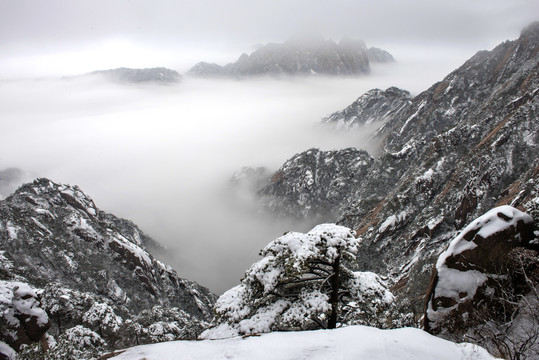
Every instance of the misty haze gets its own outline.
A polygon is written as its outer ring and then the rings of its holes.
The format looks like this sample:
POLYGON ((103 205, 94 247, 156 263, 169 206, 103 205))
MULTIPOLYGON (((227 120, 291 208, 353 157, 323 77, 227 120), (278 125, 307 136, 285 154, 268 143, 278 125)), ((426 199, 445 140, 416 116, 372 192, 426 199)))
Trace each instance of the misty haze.
MULTIPOLYGON (((2 153, 11 157, 2 159, 3 168, 20 168, 25 172, 24 181, 30 181, 36 177, 46 177, 58 182, 75 184, 92 197, 98 207, 135 222, 144 231, 169 248, 166 261, 174 266, 182 276, 198 281, 218 293, 236 285, 248 265, 258 258, 258 251, 269 241, 287 231, 306 231, 315 224, 272 220, 259 214, 250 193, 239 194, 230 184, 233 174, 246 166, 255 167, 263 166, 274 172, 292 155, 313 147, 328 150, 356 147, 368 149, 368 129, 353 132, 335 131, 318 124, 322 118, 347 106, 363 93, 373 88, 385 88, 396 85, 417 92, 424 89, 460 59, 436 63, 427 73, 409 62, 373 66, 371 74, 353 78, 325 77, 254 78, 240 81, 199 79, 184 76, 180 83, 171 85, 117 84, 99 76, 6 80, 0 84, 0 96, 3 100, 0 116, 10 121, 3 128, 2 153)), ((21 183, 22 179, 3 188, 3 197, 21 183)))

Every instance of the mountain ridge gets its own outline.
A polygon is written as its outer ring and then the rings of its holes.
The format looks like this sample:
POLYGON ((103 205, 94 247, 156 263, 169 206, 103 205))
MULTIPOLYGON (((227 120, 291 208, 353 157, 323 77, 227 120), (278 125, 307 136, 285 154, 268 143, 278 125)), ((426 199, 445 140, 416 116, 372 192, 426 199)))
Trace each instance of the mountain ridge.
MULTIPOLYGON (((145 320, 139 316, 146 311, 155 311, 147 326, 160 321, 169 325, 162 330, 181 339, 182 329, 191 323, 200 330, 203 326, 197 325, 211 320, 215 296, 207 289, 194 282, 180 278, 172 268, 155 259, 146 249, 159 246, 131 222, 99 210, 93 201, 76 186, 60 185, 43 178, 22 186, 0 203, 0 253, 3 259, 0 274, 5 297, 0 297, 0 308, 11 309, 13 299, 10 293, 15 291, 21 282, 36 290, 37 297, 45 311, 59 317, 50 322, 51 328, 48 333, 60 338, 74 327, 83 324, 88 331, 100 330, 100 336, 111 346, 135 344, 148 341, 150 335, 133 325, 145 320), (109 313, 120 325, 128 320, 132 323, 121 333, 104 331, 98 322, 88 320, 91 312, 97 312, 97 319, 109 313), (158 307, 165 309, 176 309, 172 315, 158 307), (99 308, 92 310, 94 304, 104 304, 99 308)), ((0 333, 0 339, 18 350, 25 341, 6 330, 0 333)), ((185 336, 197 336, 188 331, 185 336)), ((117 326, 111 323, 111 330, 117 326)), ((11 320, 2 318, 1 322, 11 320)))
MULTIPOLYGON (((339 125, 379 121, 380 127, 372 136, 379 144, 379 155, 358 184, 349 187, 336 201, 341 204, 321 221, 338 219, 338 223, 355 229, 362 239, 358 264, 360 270, 373 271, 390 276, 394 291, 401 292, 401 299, 412 299, 410 309, 419 319, 423 310, 423 294, 430 275, 430 265, 452 237, 470 221, 487 209, 508 203, 538 218, 539 158, 539 133, 537 123, 539 104, 539 60, 539 23, 534 23, 522 31, 519 39, 502 43, 490 51, 480 51, 460 67, 422 93, 412 98, 403 97, 398 106, 392 106, 383 99, 379 104, 380 91, 372 91, 360 97, 357 104, 326 118, 325 122, 339 125)), ((313 199, 310 189, 290 185, 268 199, 262 199, 262 204, 271 203, 273 212, 280 216, 301 216, 302 204, 287 197, 287 192, 296 191, 295 198, 310 197, 313 206, 324 203, 329 195, 322 192, 313 199)), ((299 162, 294 171, 300 174, 310 171, 308 164, 299 162)), ((267 195, 276 184, 271 179, 260 192, 267 195)), ((328 184, 332 179, 331 174, 326 174, 328 184)))
POLYGON ((332 40, 327 40, 321 37, 291 39, 283 43, 270 43, 259 47, 249 55, 244 53, 235 62, 222 66, 214 63, 200 62, 193 66, 186 74, 199 77, 234 77, 239 78, 266 75, 276 76, 285 75, 334 75, 345 76, 367 74, 370 70, 370 62, 388 63, 394 62, 394 58, 387 51, 376 48, 367 48, 363 41, 344 38, 338 43, 332 40))

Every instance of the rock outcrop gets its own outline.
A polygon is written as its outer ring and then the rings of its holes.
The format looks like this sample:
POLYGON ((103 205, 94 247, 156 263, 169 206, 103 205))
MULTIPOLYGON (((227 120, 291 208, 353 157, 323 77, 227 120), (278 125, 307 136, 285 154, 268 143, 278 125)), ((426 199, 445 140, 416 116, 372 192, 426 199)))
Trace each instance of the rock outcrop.
POLYGON ((533 230, 533 220, 529 215, 509 206, 502 206, 491 210, 468 225, 449 245, 448 249, 441 254, 433 271, 431 283, 427 292, 427 309, 424 321, 424 328, 431 333, 439 333, 443 331, 449 331, 453 334, 458 331, 465 332, 471 327, 468 323, 476 322, 478 318, 463 315, 477 309, 478 304, 485 300, 492 298, 493 292, 498 292, 506 290, 489 286, 489 280, 499 281, 500 277, 511 275, 500 273, 510 251, 515 248, 529 246, 529 242, 534 238, 533 230))
POLYGON ((368 126, 372 124, 378 124, 379 126, 402 113, 408 111, 412 104, 411 98, 409 92, 395 87, 391 87, 385 90, 375 89, 369 91, 361 96, 353 103, 343 110, 334 113, 322 119, 322 123, 330 124, 339 129, 350 129, 362 126, 368 126))
POLYGON ((299 219, 308 218, 313 219, 324 218, 329 221, 348 202, 347 198, 363 180, 374 160, 366 151, 350 148, 337 151, 321 151, 317 149, 311 149, 296 155, 287 161, 271 178, 267 184, 259 192, 262 207, 267 210, 281 217, 291 216, 299 219))
POLYGON ((496 348, 496 355, 507 357, 509 353, 502 351, 501 344, 513 351, 517 350, 521 353, 533 351, 538 355, 539 346, 534 344, 539 336, 539 315, 535 313, 527 317, 525 324, 517 324, 516 314, 531 310, 537 311, 535 304, 538 300, 536 289, 539 284, 539 261, 537 252, 530 243, 535 237, 533 219, 528 215, 510 206, 502 206, 493 209, 471 223, 450 243, 448 248, 441 254, 434 268, 427 293, 427 307, 424 319, 424 328, 430 333, 457 340, 467 337, 474 339, 490 338, 493 343, 489 348, 496 348), (525 330, 514 334, 510 329, 519 326, 524 326, 525 330), (528 301, 521 301, 527 296, 533 296, 528 301))

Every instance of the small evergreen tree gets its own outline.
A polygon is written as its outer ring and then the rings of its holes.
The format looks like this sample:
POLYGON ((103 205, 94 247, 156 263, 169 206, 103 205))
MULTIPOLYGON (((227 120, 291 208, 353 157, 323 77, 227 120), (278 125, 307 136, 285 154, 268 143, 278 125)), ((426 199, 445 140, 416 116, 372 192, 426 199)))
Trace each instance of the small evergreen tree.
POLYGON ((354 263, 358 242, 351 229, 333 224, 324 224, 317 226, 306 234, 294 232, 290 232, 268 244, 261 252, 262 259, 253 265, 246 272, 241 284, 224 293, 218 300, 215 307, 216 317, 212 327, 200 336, 204 338, 215 338, 266 332, 277 330, 304 330, 322 328, 336 328, 341 319, 341 307, 346 306, 348 323, 362 323, 349 312, 356 308, 355 315, 375 314, 385 309, 391 302, 393 297, 379 277, 372 273, 353 272, 349 267, 354 263))

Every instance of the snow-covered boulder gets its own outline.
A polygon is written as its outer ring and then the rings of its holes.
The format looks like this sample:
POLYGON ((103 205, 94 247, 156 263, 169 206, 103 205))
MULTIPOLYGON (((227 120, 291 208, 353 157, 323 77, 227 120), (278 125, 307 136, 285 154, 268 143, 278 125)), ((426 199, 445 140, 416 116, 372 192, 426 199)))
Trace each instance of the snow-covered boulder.
MULTIPOLYGON (((491 210, 471 223, 451 242, 446 250, 440 255, 435 267, 427 295, 428 300, 424 323, 425 329, 431 333, 440 335, 456 340, 461 336, 468 336, 474 340, 485 336, 485 324, 492 329, 500 324, 511 324, 519 312, 526 310, 518 302, 537 287, 537 252, 526 248, 534 236, 534 223, 532 217, 510 206, 501 206, 491 210)), ((539 336, 539 328, 530 331, 530 336, 539 336)), ((527 301, 528 305, 534 301, 527 301)))
POLYGON ((26 283, 18 282, 0 281, 0 325, 2 325, 2 335, 0 335, 0 340, 5 342, 12 348, 16 350, 20 349, 23 344, 28 345, 43 340, 44 335, 51 325, 47 314, 43 308, 41 303, 35 290, 26 283))

